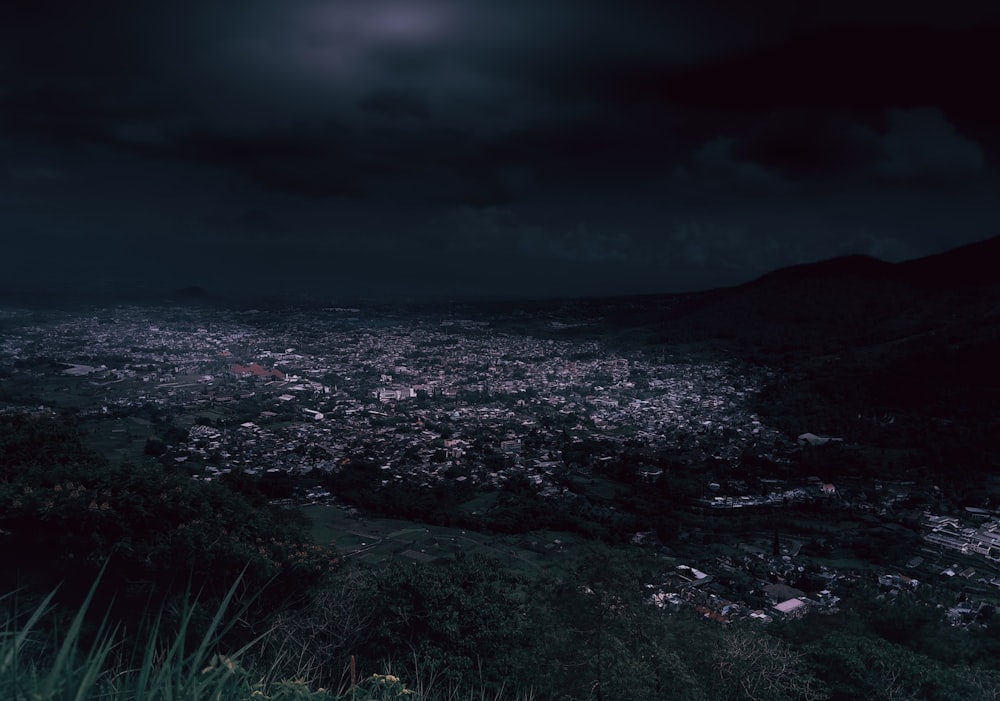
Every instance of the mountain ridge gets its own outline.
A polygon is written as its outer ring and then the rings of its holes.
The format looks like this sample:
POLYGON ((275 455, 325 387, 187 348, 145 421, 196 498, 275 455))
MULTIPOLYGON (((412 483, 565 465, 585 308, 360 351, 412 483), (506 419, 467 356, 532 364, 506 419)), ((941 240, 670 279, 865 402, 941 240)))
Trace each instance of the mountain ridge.
POLYGON ((1000 236, 933 255, 893 264, 869 256, 851 255, 778 269, 738 286, 708 291, 660 318, 646 320, 646 325, 660 326, 667 335, 682 339, 715 338, 759 344, 762 350, 832 350, 893 340, 988 316, 1000 301, 1000 236))

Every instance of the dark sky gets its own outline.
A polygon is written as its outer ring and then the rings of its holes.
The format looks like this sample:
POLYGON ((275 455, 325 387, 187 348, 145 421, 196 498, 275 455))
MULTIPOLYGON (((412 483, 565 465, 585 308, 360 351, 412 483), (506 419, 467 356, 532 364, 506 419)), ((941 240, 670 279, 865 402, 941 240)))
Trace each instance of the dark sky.
POLYGON ((1000 234, 1000 102, 995 100, 1000 48, 1000 2, 956 0, 946 3, 772 0, 635 1, 629 0, 33 0, 0 6, 0 217, 2 282, 52 288, 116 289, 197 284, 221 293, 416 296, 598 295, 700 289, 745 281, 775 267, 853 252, 899 261, 1000 234))

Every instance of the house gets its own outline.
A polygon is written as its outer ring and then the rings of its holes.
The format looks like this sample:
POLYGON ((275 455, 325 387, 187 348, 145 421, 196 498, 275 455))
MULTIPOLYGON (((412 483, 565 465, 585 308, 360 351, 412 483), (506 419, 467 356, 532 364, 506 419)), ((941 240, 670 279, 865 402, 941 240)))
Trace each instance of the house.
POLYGON ((416 392, 411 388, 404 388, 400 389, 390 388, 380 388, 374 391, 374 397, 383 403, 413 398, 416 396, 416 392))
POLYGON ((892 589, 915 591, 919 586, 919 580, 904 576, 889 573, 880 575, 878 579, 880 586, 885 588, 892 589))
POLYGON ((713 577, 706 573, 686 565, 678 565, 676 568, 676 574, 682 580, 695 586, 707 585, 713 581, 713 577))
POLYGON ((800 446, 815 446, 824 445, 830 442, 842 442, 843 438, 836 437, 822 436, 810 432, 806 432, 797 437, 797 444, 800 446))
POLYGON ((519 439, 510 439, 501 441, 500 446, 500 450, 505 453, 517 453, 521 451, 522 447, 522 441, 519 439))
POLYGON ((230 372, 236 376, 242 378, 254 376, 255 377, 273 377, 279 379, 285 379, 285 374, 281 371, 276 369, 268 370, 257 363, 253 363, 248 366, 243 366, 239 364, 234 364, 230 366, 230 372))
POLYGON ((789 620, 803 616, 808 610, 808 605, 805 599, 799 598, 793 598, 781 602, 771 607, 773 612, 779 617, 786 620, 789 620))

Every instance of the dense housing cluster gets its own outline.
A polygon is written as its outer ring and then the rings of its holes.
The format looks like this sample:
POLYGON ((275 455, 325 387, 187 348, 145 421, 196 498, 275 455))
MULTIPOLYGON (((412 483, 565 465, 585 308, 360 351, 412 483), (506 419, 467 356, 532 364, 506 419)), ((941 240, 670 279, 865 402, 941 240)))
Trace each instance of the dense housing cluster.
MULTIPOLYGON (((769 425, 753 410, 752 399, 777 373, 772 368, 744 363, 725 353, 691 347, 618 347, 600 338, 574 337, 572 327, 558 322, 523 334, 485 320, 442 314, 383 316, 345 308, 223 311, 209 308, 120 306, 86 313, 6 313, 0 353, 11 368, 0 384, 5 412, 72 412, 97 447, 124 460, 156 460, 188 472, 193 479, 211 481, 230 475, 306 479, 316 486, 288 493, 298 503, 341 504, 323 480, 359 463, 378 471, 375 487, 413 491, 460 488, 467 494, 515 489, 627 529, 636 545, 664 541, 663 530, 623 516, 611 502, 589 502, 578 486, 608 478, 644 489, 676 490, 676 468, 693 467, 699 481, 686 505, 716 517, 805 506, 875 516, 898 512, 917 489, 912 482, 866 481, 831 474, 779 477, 749 476, 747 458, 779 467, 804 452, 845 443, 843 438, 807 433, 791 437, 769 425)), ((808 541, 765 532, 747 538, 738 555, 712 556, 668 570, 650 585, 651 601, 662 607, 692 607, 713 620, 790 618, 812 611, 837 611, 838 588, 858 580, 855 568, 803 564, 799 553, 808 541)), ((982 511, 973 527, 958 518, 923 514, 921 554, 881 574, 877 584, 887 592, 916 590, 913 568, 963 578, 983 592, 999 586, 997 523, 992 512, 982 511)), ((812 554, 823 551, 825 538, 811 539, 812 554)), ((909 534, 881 525, 888 538, 909 534)), ((421 561, 433 558, 422 550, 409 549, 421 561)))

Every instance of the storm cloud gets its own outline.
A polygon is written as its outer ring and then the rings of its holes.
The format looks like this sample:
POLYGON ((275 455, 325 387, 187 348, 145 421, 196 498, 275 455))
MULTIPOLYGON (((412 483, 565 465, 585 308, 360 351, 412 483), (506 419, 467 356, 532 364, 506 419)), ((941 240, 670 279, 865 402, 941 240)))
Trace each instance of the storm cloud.
POLYGON ((225 292, 396 295, 623 294, 709 287, 740 282, 779 266, 857 251, 897 260, 1000 234, 1000 115, 988 96, 991 67, 999 64, 1000 12, 994 4, 958 0, 943 8, 850 1, 809 6, 783 0, 644 3, 417 0, 270 0, 82 3, 48 0, 0 8, 0 226, 9 249, 3 276, 12 283, 67 287, 198 284, 225 292))

